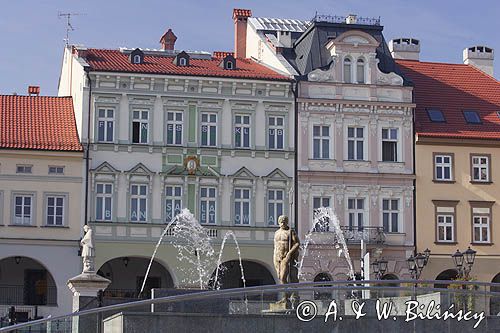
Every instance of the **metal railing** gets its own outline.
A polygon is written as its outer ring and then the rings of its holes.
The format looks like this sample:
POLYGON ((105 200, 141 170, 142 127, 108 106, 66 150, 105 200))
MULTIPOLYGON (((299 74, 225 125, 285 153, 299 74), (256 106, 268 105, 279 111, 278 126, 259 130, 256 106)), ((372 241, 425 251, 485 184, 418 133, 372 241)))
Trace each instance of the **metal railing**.
POLYGON ((54 286, 47 286, 30 288, 20 285, 2 285, 0 287, 0 304, 7 305, 38 305, 57 306, 57 288, 54 286))
MULTIPOLYGON (((350 16, 325 15, 322 14, 317 14, 310 20, 314 22, 319 22, 334 23, 339 24, 346 23, 347 20, 350 16)), ((376 18, 360 17, 355 16, 355 24, 368 25, 373 25, 380 26, 381 22, 381 18, 380 17, 376 18)))

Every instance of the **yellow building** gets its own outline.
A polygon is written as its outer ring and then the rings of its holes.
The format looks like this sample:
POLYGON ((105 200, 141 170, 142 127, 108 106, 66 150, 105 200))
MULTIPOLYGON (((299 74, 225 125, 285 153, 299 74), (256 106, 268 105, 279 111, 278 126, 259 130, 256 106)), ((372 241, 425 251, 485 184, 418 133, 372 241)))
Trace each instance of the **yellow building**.
MULTIPOLYGON (((66 286, 67 280, 81 272, 81 259, 78 255, 81 230, 83 201, 82 191, 83 151, 78 138, 71 97, 23 96, 0 95, 0 317, 6 315, 10 306, 15 306, 18 320, 21 321, 38 316, 56 315, 70 312, 72 307, 70 290, 66 286)), ((31 87, 35 92, 37 87, 31 87)))
POLYGON ((494 224, 500 215, 500 175, 496 172, 500 158, 500 83, 473 61, 476 57, 484 68, 489 58, 491 67, 493 62, 492 50, 485 47, 474 47, 464 50, 464 64, 435 63, 405 60, 397 61, 405 74, 415 85, 414 94, 417 107, 415 119, 416 141, 415 155, 416 181, 416 251, 423 252, 427 247, 431 252, 430 258, 420 277, 424 279, 453 279, 459 277, 452 255, 458 250, 463 253, 468 247, 477 252, 470 274, 471 278, 486 282, 500 282, 500 229, 494 224))

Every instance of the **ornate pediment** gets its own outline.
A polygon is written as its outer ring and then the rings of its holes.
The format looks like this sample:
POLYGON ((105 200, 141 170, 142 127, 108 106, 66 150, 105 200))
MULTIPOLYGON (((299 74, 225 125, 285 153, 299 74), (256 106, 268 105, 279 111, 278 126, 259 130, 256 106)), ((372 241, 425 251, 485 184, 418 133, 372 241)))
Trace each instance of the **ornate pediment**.
POLYGON ((245 167, 242 167, 231 176, 234 178, 238 178, 251 179, 255 179, 256 177, 252 172, 245 167))
POLYGON ((138 164, 128 171, 127 172, 127 173, 137 175, 151 175, 154 173, 146 167, 146 166, 141 163, 138 164))
POLYGON ((335 56, 332 56, 332 61, 328 69, 324 70, 325 69, 316 69, 312 71, 307 75, 309 81, 318 82, 338 82, 340 81, 335 78, 335 68, 337 61, 337 56, 333 55, 335 56))
POLYGON ((266 176, 263 178, 269 181, 270 180, 276 180, 287 181, 291 179, 290 177, 289 177, 282 171, 278 168, 276 168, 270 173, 266 176))
POLYGON ((105 174, 103 173, 109 174, 113 174, 120 173, 120 171, 116 169, 110 164, 108 162, 104 162, 94 169, 90 170, 93 171, 94 173, 98 173, 105 174))

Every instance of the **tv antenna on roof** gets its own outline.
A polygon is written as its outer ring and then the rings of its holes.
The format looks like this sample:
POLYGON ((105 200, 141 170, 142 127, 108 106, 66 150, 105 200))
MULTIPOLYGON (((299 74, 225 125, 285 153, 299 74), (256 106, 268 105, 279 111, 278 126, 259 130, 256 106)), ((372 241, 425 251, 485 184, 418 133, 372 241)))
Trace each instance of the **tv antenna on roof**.
POLYGON ((64 40, 65 41, 65 45, 69 45, 69 36, 70 32, 75 30, 71 23, 71 17, 73 16, 84 15, 86 14, 78 13, 66 13, 58 12, 58 17, 60 18, 65 17, 66 19, 66 36, 64 40))

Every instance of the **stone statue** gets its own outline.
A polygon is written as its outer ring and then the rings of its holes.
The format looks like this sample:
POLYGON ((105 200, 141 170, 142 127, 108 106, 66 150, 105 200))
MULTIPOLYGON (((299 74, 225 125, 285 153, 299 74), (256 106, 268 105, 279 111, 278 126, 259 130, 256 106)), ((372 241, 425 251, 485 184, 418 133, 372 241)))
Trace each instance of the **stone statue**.
POLYGON ((94 240, 93 231, 89 225, 84 225, 83 229, 85 234, 80 243, 82 247, 82 253, 81 255, 83 259, 83 273, 91 273, 95 272, 94 262, 95 254, 94 240))
POLYGON ((300 243, 297 235, 288 225, 288 217, 282 214, 278 219, 278 223, 280 227, 275 233, 274 240, 274 265, 279 279, 282 284, 299 282, 298 279, 298 271, 296 264, 299 254, 299 249, 300 243))

